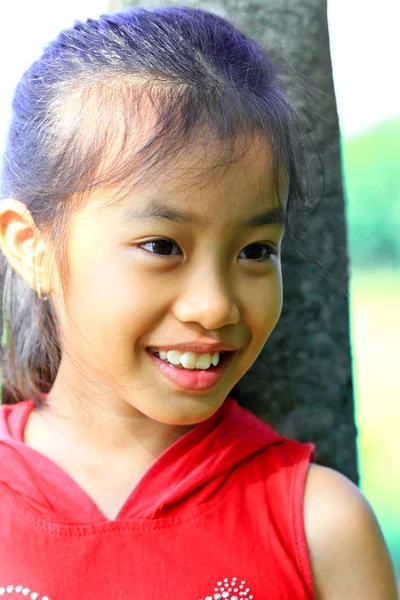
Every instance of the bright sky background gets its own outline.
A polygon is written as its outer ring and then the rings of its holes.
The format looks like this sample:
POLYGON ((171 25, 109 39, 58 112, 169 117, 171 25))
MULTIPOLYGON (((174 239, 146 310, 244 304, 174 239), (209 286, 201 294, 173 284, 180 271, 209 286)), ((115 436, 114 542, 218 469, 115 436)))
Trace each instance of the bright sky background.
POLYGON ((399 25, 400 21, 400 0, 328 0, 328 12, 330 32, 331 51, 338 108, 343 134, 348 135, 362 131, 379 122, 395 116, 400 116, 400 90, 399 73, 400 45, 399 25))
MULTIPOLYGON (((398 62, 400 55, 398 27, 400 20, 400 0, 382 0, 371 2, 367 0, 328 0, 332 57, 336 92, 342 131, 347 136, 364 130, 395 115, 400 116, 400 85, 398 79, 398 62)), ((0 147, 7 127, 13 90, 23 72, 40 54, 42 45, 57 35, 59 30, 72 24, 75 19, 83 20, 89 17, 96 17, 107 10, 107 0, 70 0, 66 1, 44 0, 21 0, 17 2, 8 2, 2 9, 2 27, 0 42, 2 92, 0 96, 0 147)))

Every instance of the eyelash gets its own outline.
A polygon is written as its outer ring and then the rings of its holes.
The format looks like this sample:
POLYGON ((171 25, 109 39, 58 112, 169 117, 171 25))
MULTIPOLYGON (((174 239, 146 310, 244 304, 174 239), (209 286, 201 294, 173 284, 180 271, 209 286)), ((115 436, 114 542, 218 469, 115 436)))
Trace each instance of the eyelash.
MULTIPOLYGON (((272 258, 277 256, 278 252, 276 248, 273 245, 259 242, 248 245, 242 251, 248 248, 256 247, 258 246, 262 248, 267 250, 267 256, 263 258, 253 259, 248 259, 254 261, 252 262, 263 263, 268 261, 272 258)), ((178 256, 179 254, 168 255, 164 255, 160 253, 150 251, 145 249, 144 246, 151 245, 155 245, 162 242, 166 242, 173 245, 178 248, 179 246, 173 241, 167 238, 156 238, 143 243, 138 246, 146 252, 167 258, 174 256, 178 256)))

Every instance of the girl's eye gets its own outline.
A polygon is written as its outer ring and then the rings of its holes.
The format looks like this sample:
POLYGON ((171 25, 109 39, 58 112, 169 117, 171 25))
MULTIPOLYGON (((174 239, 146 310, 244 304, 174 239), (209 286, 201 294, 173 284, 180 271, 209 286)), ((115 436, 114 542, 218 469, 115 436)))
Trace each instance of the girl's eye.
MULTIPOLYGON (((157 255, 166 256, 174 256, 182 254, 182 251, 176 243, 169 239, 159 238, 142 243, 140 247, 146 251, 157 255)), ((269 260, 273 257, 277 255, 277 250, 271 245, 263 243, 254 243, 244 248, 241 252, 245 254, 245 259, 257 262, 264 262, 269 260)))
POLYGON ((265 262, 269 260, 277 255, 277 250, 271 245, 264 243, 254 243, 244 248, 241 252, 246 254, 246 258, 253 261, 258 262, 265 262))
POLYGON ((164 256, 174 256, 178 253, 170 251, 174 248, 178 248, 180 254, 182 253, 179 247, 176 243, 171 240, 167 239, 160 239, 162 238, 148 241, 140 245, 140 247, 151 253, 164 256))

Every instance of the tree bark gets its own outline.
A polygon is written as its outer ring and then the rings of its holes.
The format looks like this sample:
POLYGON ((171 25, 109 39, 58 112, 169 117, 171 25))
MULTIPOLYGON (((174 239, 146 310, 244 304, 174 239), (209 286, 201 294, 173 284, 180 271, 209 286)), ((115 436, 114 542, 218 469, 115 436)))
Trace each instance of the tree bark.
MULTIPOLYGON (((223 3, 186 0, 186 5, 209 10, 227 18, 245 34, 257 40, 284 65, 286 92, 296 110, 297 150, 308 165, 307 177, 312 191, 308 217, 295 220, 292 234, 298 237, 313 260, 304 260, 290 243, 283 243, 284 308, 278 324, 256 362, 230 394, 237 396, 240 402, 285 435, 315 443, 317 462, 340 471, 354 481, 358 481, 351 360, 349 338, 347 235, 342 182, 339 125, 333 84, 328 32, 326 0, 228 0, 223 3)), ((138 5, 148 8, 177 4, 174 0, 142 0, 124 1, 119 6, 138 5)), ((113 11, 118 8, 118 0, 113 0, 113 11)))

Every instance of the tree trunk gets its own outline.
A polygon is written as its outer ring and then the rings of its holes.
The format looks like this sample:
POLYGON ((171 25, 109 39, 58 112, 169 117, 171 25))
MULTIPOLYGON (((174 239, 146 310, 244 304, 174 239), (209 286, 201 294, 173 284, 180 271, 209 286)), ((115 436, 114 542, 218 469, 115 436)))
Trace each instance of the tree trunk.
MULTIPOLYGON (((319 463, 334 468, 358 482, 348 314, 348 263, 345 212, 342 183, 339 129, 330 56, 326 0, 227 0, 223 4, 186 0, 186 5, 209 10, 227 18, 247 35, 257 40, 285 65, 287 93, 297 112, 298 148, 308 164, 308 175, 317 207, 308 218, 295 221, 292 234, 302 240, 308 253, 323 266, 316 266, 315 261, 304 260, 290 243, 283 244, 284 307, 280 321, 256 362, 230 394, 237 396, 240 402, 285 435, 301 440, 313 441, 316 445, 316 456, 319 463)), ((113 0, 112 10, 135 4, 147 8, 177 4, 173 0, 120 2, 113 0)))

